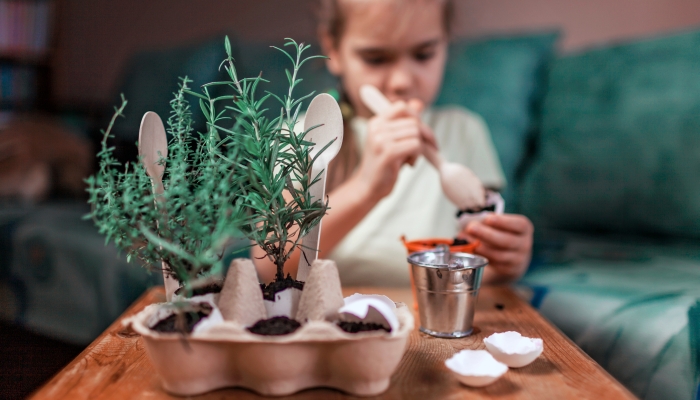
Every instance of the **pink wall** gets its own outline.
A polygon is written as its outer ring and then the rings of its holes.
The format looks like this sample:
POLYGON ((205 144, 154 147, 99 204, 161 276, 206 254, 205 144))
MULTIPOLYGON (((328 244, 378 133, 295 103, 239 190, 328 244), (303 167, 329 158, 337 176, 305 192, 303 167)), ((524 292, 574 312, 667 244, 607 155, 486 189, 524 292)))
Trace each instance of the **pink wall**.
POLYGON ((54 95, 58 102, 74 105, 110 102, 122 67, 133 53, 140 50, 166 47, 211 38, 232 31, 244 38, 256 37, 261 40, 281 42, 284 37, 292 36, 299 41, 313 37, 312 1, 288 0, 64 0, 59 19, 59 35, 55 60, 54 95))
POLYGON ((560 27, 564 35, 561 45, 562 49, 569 51, 587 47, 594 45, 678 30, 700 25, 700 1, 696 0, 457 0, 458 12, 462 22, 458 28, 458 34, 473 36, 489 32, 520 31, 540 27, 560 27))
MULTIPOLYGON (((62 4, 57 51, 55 59, 54 98, 59 102, 73 106, 103 104, 110 101, 121 69, 128 58, 135 51, 194 41, 233 31, 240 37, 279 42, 287 36, 306 41, 314 36, 313 7, 315 0, 64 0, 62 4)), ((560 47, 566 52, 600 44, 680 30, 700 25, 700 0, 456 0, 457 8, 456 35, 473 37, 495 33, 528 31, 557 28, 564 33, 560 47)))

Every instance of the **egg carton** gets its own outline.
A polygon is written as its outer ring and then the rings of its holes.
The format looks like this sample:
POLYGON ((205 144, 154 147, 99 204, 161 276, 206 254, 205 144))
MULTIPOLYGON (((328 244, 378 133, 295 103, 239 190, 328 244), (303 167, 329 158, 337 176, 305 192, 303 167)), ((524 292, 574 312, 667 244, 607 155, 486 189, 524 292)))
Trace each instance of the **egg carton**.
POLYGON ((373 300, 353 298, 343 299, 337 268, 334 262, 327 260, 316 260, 298 300, 294 317, 303 325, 293 333, 277 336, 264 336, 251 333, 247 328, 260 320, 268 318, 268 310, 261 294, 254 265, 250 260, 238 259, 233 261, 220 294, 197 297, 189 300, 209 303, 213 310, 187 337, 177 333, 163 333, 150 329, 161 319, 173 312, 171 303, 153 304, 134 316, 126 320, 125 324, 141 335, 148 355, 161 380, 164 389, 173 394, 183 396, 195 395, 226 387, 242 387, 267 396, 281 396, 316 387, 334 388, 355 396, 375 396, 386 390, 407 346, 408 337, 414 326, 413 315, 404 304, 391 302, 391 307, 372 305, 373 300), (387 321, 392 331, 378 331, 346 333, 335 322, 354 313, 356 319, 371 318, 387 321))

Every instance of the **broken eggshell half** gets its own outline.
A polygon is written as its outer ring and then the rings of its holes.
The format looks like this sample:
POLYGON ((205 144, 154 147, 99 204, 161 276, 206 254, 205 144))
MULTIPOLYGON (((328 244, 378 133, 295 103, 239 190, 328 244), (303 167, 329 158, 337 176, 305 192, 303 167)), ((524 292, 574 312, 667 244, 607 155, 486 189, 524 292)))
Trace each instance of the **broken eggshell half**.
POLYGON ((458 222, 460 230, 462 230, 472 221, 480 221, 490 214, 504 214, 505 202, 502 196, 497 192, 488 190, 486 193, 486 201, 484 209, 494 207, 494 211, 485 211, 471 212, 465 211, 460 213, 458 217, 458 222))
POLYGON ((451 370, 460 382, 465 385, 475 387, 482 387, 493 383, 508 371, 508 366, 498 361, 486 350, 462 350, 454 355, 445 362, 446 367, 451 370))
POLYGON ((213 305, 213 308, 211 312, 208 317, 203 319, 198 323, 194 326, 192 334, 196 337, 199 334, 208 330, 213 327, 218 325, 223 324, 224 320, 222 315, 218 307, 212 303, 209 303, 213 305))
POLYGON ((523 367, 531 363, 540 356, 543 351, 543 340, 539 338, 531 338, 522 336, 520 333, 511 331, 500 333, 495 333, 484 339, 484 343, 489 352, 499 361, 504 363, 510 367, 515 368, 523 367))
MULTIPOLYGON (((207 303, 212 309, 208 316, 199 321, 193 328, 192 335, 195 336, 199 333, 203 332, 214 326, 221 324, 224 320, 222 315, 216 303, 216 295, 211 293, 204 295, 196 296, 189 298, 185 298, 178 296, 174 296, 178 302, 182 302, 195 304, 202 303, 207 303)), ((147 324, 151 329, 160 322, 176 312, 178 308, 178 306, 172 303, 163 303, 158 305, 157 309, 150 317, 147 324)))
POLYGON ((376 294, 364 294, 356 293, 352 295, 344 298, 344 304, 346 305, 360 300, 367 299, 375 299, 384 302, 387 306, 393 310, 396 309, 396 304, 388 296, 376 294))
POLYGON ((349 322, 376 323, 383 326, 391 332, 395 332, 399 326, 399 322, 395 312, 396 308, 395 303, 385 296, 381 295, 363 295, 357 293, 344 299, 345 305, 338 310, 339 316, 341 320, 349 322))

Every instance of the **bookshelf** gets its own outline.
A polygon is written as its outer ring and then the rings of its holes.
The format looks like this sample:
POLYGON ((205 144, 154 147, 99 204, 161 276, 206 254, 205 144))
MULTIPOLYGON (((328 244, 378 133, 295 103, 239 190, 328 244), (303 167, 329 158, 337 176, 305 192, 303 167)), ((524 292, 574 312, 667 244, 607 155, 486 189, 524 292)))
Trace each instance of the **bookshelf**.
POLYGON ((56 0, 0 0, 0 121, 10 119, 13 113, 46 107, 47 92, 50 86, 50 59, 56 10, 56 0))

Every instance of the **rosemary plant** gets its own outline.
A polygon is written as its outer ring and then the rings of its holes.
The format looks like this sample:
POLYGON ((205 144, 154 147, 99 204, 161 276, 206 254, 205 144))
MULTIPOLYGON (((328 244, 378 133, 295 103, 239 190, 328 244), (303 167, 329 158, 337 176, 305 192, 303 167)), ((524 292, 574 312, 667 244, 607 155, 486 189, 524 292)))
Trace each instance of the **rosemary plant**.
POLYGON ((205 85, 203 94, 188 92, 200 98, 200 105, 207 119, 209 134, 218 138, 222 134, 228 134, 231 139, 230 145, 238 149, 238 156, 233 162, 240 188, 241 199, 248 215, 253 216, 242 229, 246 236, 265 251, 266 255, 276 266, 276 281, 284 280, 284 265, 295 249, 301 247, 301 239, 318 224, 327 211, 327 204, 324 199, 312 198, 309 189, 320 178, 310 176, 311 168, 315 159, 310 158, 310 150, 315 144, 304 139, 309 130, 301 132, 296 128, 303 101, 311 97, 314 92, 295 98, 294 88, 302 81, 297 78, 299 69, 309 60, 323 56, 303 57, 303 53, 311 46, 287 38, 284 46, 288 46, 294 49, 293 55, 281 48, 271 46, 283 53, 292 62, 292 68, 286 70, 289 87, 288 92, 282 96, 268 92, 260 98, 256 98, 256 89, 261 82, 268 82, 261 77, 239 79, 232 56, 230 43, 227 36, 225 43, 227 57, 222 63, 229 80, 205 85), (279 116, 273 119, 266 118, 264 104, 271 97, 280 104, 279 116), (211 97, 208 87, 222 86, 232 90, 234 94, 215 97, 211 97), (233 125, 228 127, 223 126, 229 120, 227 112, 233 113, 233 125), (220 110, 216 107, 220 101, 231 102, 220 110))
POLYGON ((168 123, 169 142, 167 158, 159 160, 165 165, 164 194, 155 196, 143 164, 119 166, 108 141, 113 124, 123 112, 127 103, 124 97, 103 135, 98 174, 88 179, 89 202, 92 206, 90 216, 107 239, 126 252, 128 258, 137 257, 148 267, 159 269, 160 263, 191 294, 193 289, 207 284, 209 277, 221 272, 223 252, 230 240, 241 233, 265 250, 267 256, 277 267, 276 281, 284 281, 284 265, 293 251, 301 246, 301 238, 320 222, 328 207, 324 199, 311 198, 309 188, 320 178, 309 176, 314 160, 310 156, 311 142, 304 140, 307 133, 295 130, 302 102, 314 93, 295 98, 294 89, 301 80, 296 77, 305 61, 322 56, 301 57, 310 46, 287 39, 285 45, 294 48, 294 55, 275 46, 292 61, 292 69, 286 71, 290 89, 282 97, 269 92, 258 99, 255 92, 263 77, 239 78, 234 65, 229 37, 225 41, 226 58, 222 63, 229 80, 205 84, 200 92, 191 91, 188 78, 182 78, 171 104, 172 111, 168 123), (192 114, 185 93, 196 97, 207 124, 206 132, 192 134, 192 114), (269 98, 280 103, 279 116, 273 119, 266 118, 264 104, 269 98), (229 94, 213 94, 227 89, 229 94))

